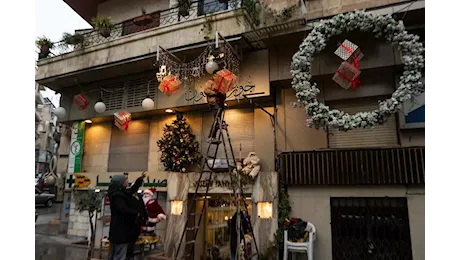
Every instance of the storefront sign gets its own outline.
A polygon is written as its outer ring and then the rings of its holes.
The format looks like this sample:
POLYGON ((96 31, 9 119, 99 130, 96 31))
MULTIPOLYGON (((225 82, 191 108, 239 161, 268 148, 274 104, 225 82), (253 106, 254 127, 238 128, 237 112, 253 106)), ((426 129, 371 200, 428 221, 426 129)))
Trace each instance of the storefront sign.
POLYGON ((413 100, 409 100, 403 104, 403 108, 400 113, 401 128, 405 129, 418 128, 425 128, 425 93, 422 93, 414 98, 413 100))
MULTIPOLYGON (((232 185, 232 184, 229 173, 215 173, 212 178, 211 181, 209 191, 213 193, 217 193, 224 192, 224 193, 233 192, 232 185)), ((197 181, 193 181, 190 186, 191 186, 190 190, 195 190, 198 185, 199 187, 199 192, 206 189, 207 181, 207 176, 203 176, 201 180, 198 183, 197 179, 199 178, 199 173, 190 173, 188 174, 193 174, 197 176, 194 176, 190 175, 191 179, 195 179, 197 181)), ((243 186, 243 189, 246 191, 252 189, 252 185, 248 184, 243 186)))
POLYGON ((85 126, 85 121, 79 122, 74 122, 72 128, 69 157, 68 168, 67 172, 69 175, 75 173, 81 172, 82 160, 83 146, 83 142, 85 126))
MULTIPOLYGON (((245 85, 247 86, 242 86, 236 87, 231 91, 227 94, 227 99, 229 99, 233 97, 238 97, 242 98, 242 95, 249 93, 254 91, 255 87, 254 85, 245 85)), ((204 91, 198 91, 198 90, 194 88, 187 91, 186 90, 185 97, 186 101, 191 101, 198 102, 202 99, 206 97, 204 91)))
MULTIPOLYGON (((108 187, 111 182, 112 175, 119 174, 124 174, 122 173, 87 173, 83 174, 76 174, 68 175, 66 182, 66 189, 73 188, 81 189, 90 188, 101 188, 108 187)), ((142 186, 140 187, 149 188, 166 188, 167 184, 167 172, 155 172, 153 173, 146 173, 146 177, 142 186)), ((142 174, 137 172, 128 174, 129 185, 135 182, 135 180, 142 174)))

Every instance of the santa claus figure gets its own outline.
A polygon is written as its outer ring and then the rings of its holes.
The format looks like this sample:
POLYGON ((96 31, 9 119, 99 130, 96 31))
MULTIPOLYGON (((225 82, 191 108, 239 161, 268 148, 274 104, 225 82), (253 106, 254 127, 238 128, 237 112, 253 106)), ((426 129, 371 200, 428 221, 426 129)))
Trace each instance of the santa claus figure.
POLYGON ((164 220, 166 220, 166 216, 163 209, 162 208, 157 201, 153 196, 156 190, 152 188, 144 191, 143 196, 144 205, 145 205, 148 218, 146 222, 146 224, 142 229, 143 231, 148 232, 154 232, 156 224, 164 220))

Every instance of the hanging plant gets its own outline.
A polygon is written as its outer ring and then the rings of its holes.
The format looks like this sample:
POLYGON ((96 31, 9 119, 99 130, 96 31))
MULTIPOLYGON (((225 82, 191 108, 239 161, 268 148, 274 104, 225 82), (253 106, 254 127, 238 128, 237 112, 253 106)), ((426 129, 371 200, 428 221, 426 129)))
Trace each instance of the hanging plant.
POLYGON ((173 121, 171 125, 166 124, 163 130, 164 132, 163 137, 157 143, 158 146, 161 152, 161 157, 160 159, 166 171, 177 172, 186 172, 191 167, 201 162, 202 157, 199 151, 199 144, 196 140, 195 136, 192 132, 191 127, 184 118, 178 113, 178 117, 173 121))
POLYGON ((35 43, 36 43, 37 48, 39 48, 40 52, 39 58, 45 58, 49 56, 50 52, 54 47, 54 43, 48 38, 44 36, 40 37, 38 37, 38 38, 35 43))
POLYGON ((179 9, 178 11, 180 15, 184 17, 189 15, 191 4, 190 0, 179 0, 177 6, 179 9))
POLYGON ((62 40, 65 44, 69 45, 73 45, 73 46, 81 44, 84 42, 84 36, 81 34, 73 34, 73 35, 69 33, 63 33, 62 40))
POLYGON ((145 26, 150 24, 153 23, 153 17, 149 14, 147 14, 145 9, 143 7, 141 10, 143 15, 136 18, 134 18, 133 23, 138 26, 145 26))
POLYGON ((105 38, 106 38, 110 37, 111 33, 111 30, 116 26, 111 22, 111 18, 109 17, 94 17, 91 22, 94 27, 100 34, 102 36, 105 38))

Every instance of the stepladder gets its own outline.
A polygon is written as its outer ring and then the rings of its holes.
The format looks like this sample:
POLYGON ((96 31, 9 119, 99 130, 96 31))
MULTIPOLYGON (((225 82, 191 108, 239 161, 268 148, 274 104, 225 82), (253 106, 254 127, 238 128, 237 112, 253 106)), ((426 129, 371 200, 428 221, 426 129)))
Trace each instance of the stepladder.
MULTIPOLYGON (((236 206, 236 212, 248 212, 248 206, 244 199, 244 194, 239 181, 236 161, 227 124, 224 119, 225 115, 225 107, 219 107, 215 113, 215 117, 208 136, 206 153, 201 164, 200 171, 197 182, 205 185, 196 185, 194 194, 188 198, 192 201, 187 203, 189 208, 185 225, 179 240, 176 245, 174 255, 174 259, 180 259, 193 260, 195 257, 195 249, 201 222, 204 217, 205 210, 211 185, 213 177, 218 174, 228 174, 230 177, 232 197, 236 206), (224 171, 215 169, 217 159, 225 161, 228 168, 224 171), (218 157, 219 149, 223 150, 219 159, 218 157), (204 201, 199 205, 196 201, 204 201)), ((236 214, 236 227, 238 240, 238 245, 235 258, 249 260, 259 255, 257 244, 252 225, 249 220, 243 228, 243 220, 240 214, 236 214), (252 244, 252 250, 238 250, 241 241, 243 245, 252 244), (246 243, 249 234, 251 243, 246 243), (243 256, 241 252, 245 252, 243 256)))

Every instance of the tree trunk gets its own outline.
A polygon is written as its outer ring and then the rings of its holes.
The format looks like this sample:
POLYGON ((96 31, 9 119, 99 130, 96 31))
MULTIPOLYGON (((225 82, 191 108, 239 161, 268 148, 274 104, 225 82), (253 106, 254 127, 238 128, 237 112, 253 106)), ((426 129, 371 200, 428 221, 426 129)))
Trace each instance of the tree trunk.
POLYGON ((94 240, 95 238, 94 229, 92 217, 95 215, 91 212, 89 212, 89 216, 90 230, 91 231, 90 234, 89 249, 87 257, 87 260, 91 260, 92 257, 92 253, 94 245, 94 240))

